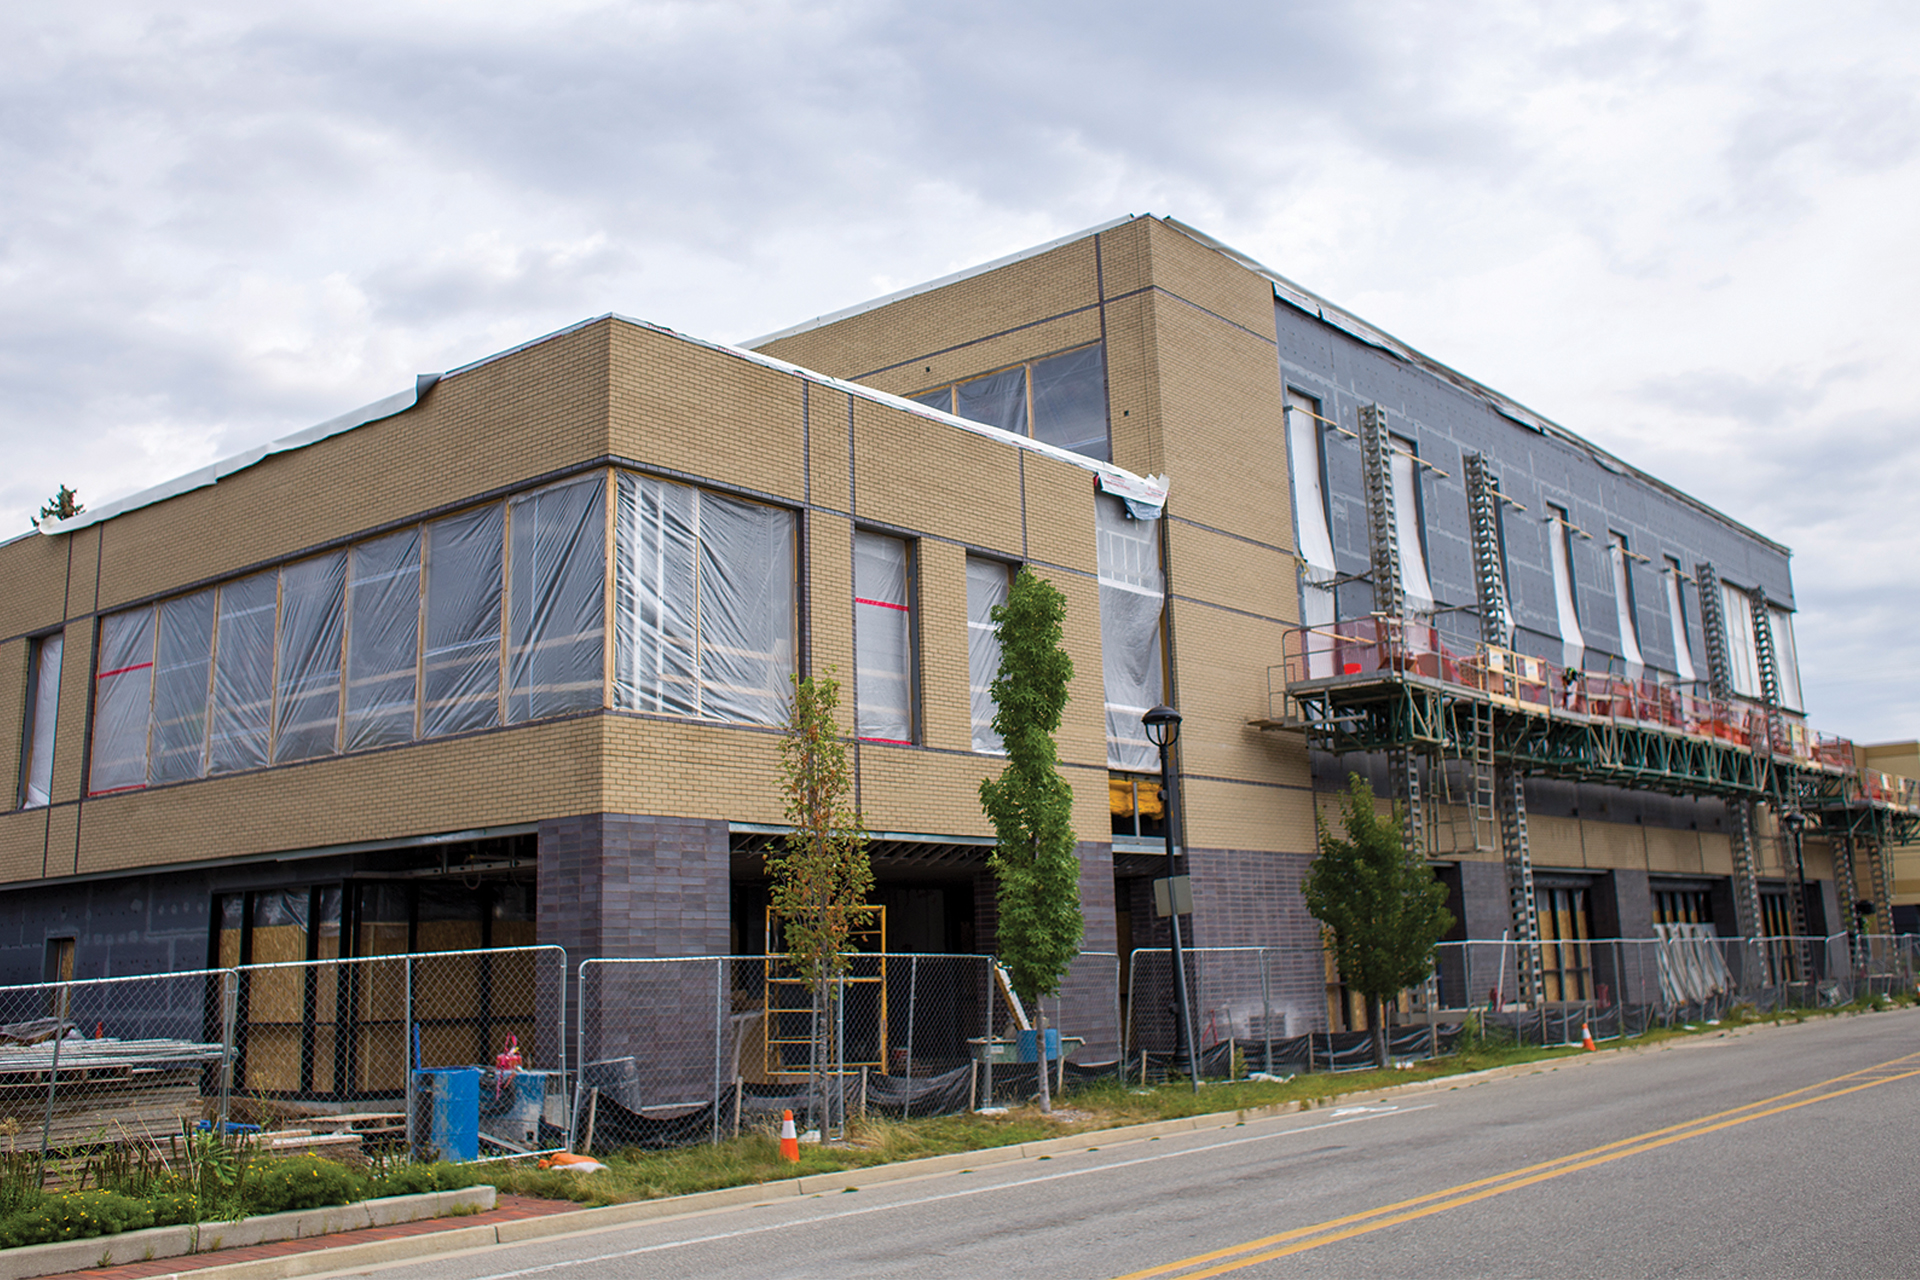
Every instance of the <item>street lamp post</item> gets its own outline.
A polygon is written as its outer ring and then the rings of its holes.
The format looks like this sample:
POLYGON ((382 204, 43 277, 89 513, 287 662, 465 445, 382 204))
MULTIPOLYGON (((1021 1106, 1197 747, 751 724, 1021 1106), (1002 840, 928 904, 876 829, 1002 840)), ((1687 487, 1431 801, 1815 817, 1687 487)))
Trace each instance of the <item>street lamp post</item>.
POLYGON ((1173 815, 1173 784, 1169 761, 1169 750, 1177 739, 1182 716, 1177 710, 1163 704, 1151 708, 1142 718, 1148 740, 1159 750, 1163 804, 1163 823, 1167 860, 1167 890, 1168 916, 1171 928, 1171 952, 1176 1004, 1176 1062, 1180 1046, 1185 1047, 1192 1089, 1197 1095, 1199 1074, 1196 1047, 1191 1032, 1182 943, 1173 815))

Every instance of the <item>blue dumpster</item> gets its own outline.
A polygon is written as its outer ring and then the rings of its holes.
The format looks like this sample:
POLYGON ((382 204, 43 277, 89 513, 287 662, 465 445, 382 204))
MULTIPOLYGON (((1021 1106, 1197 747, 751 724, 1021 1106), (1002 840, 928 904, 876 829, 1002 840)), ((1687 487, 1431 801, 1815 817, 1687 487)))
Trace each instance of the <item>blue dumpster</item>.
POLYGON ((436 1068, 414 1071, 416 1111, 427 1123, 415 1129, 424 1151, 415 1153, 450 1161, 471 1161, 478 1157, 480 1068, 436 1068))

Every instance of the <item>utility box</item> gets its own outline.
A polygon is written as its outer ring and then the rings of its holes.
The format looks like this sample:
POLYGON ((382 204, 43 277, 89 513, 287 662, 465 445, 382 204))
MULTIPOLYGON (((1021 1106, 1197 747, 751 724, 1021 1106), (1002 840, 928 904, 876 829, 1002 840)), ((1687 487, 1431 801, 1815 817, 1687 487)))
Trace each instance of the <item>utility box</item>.
POLYGON ((478 1158, 479 1134, 480 1068, 436 1068, 415 1071, 416 1145, 415 1158, 436 1158, 449 1161, 471 1161, 478 1158))

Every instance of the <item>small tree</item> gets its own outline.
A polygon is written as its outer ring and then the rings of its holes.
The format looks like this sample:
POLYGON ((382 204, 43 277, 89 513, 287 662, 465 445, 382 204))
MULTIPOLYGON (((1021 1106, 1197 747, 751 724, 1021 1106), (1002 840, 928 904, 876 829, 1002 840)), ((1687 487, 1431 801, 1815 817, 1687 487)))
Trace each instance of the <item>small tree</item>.
POLYGON ((990 690, 996 707, 993 724, 1009 756, 1000 778, 981 781, 980 799, 997 832, 997 844, 989 862, 998 884, 998 951, 1008 970, 1015 993, 1037 1013, 1036 1046, 1042 1111, 1051 1112, 1045 1017, 1038 1000, 1058 993, 1062 976, 1077 953, 1083 929, 1078 889, 1079 869, 1071 818, 1072 790, 1058 772, 1055 739, 1067 698, 1074 665, 1061 644, 1066 599, 1051 583, 1022 568, 1004 606, 996 606, 992 614, 1001 646, 1001 663, 990 690))
POLYGON ((1322 816, 1316 816, 1319 854, 1310 868, 1302 891, 1311 914, 1326 926, 1342 979, 1365 998, 1376 1066, 1388 1065, 1384 1003, 1405 989, 1424 981, 1432 971, 1435 945, 1454 922, 1445 908, 1446 890, 1423 858, 1404 849, 1399 812, 1384 820, 1376 813, 1373 793, 1364 779, 1353 773, 1343 807, 1344 838, 1335 836, 1322 816))
POLYGON ((85 511, 84 505, 78 502, 76 490, 61 484, 54 496, 42 505, 37 518, 31 521, 33 527, 38 528, 42 519, 64 520, 85 511))
POLYGON ((770 903, 783 928, 786 960, 812 991, 812 1025, 808 1097, 824 1096, 821 1079, 829 1059, 829 1037, 833 1021, 825 1016, 832 984, 847 972, 847 950, 854 929, 870 918, 873 909, 868 903, 874 881, 863 820, 852 804, 852 774, 836 717, 840 686, 831 676, 795 678, 780 748, 786 814, 792 830, 785 836, 781 852, 769 859, 770 903))

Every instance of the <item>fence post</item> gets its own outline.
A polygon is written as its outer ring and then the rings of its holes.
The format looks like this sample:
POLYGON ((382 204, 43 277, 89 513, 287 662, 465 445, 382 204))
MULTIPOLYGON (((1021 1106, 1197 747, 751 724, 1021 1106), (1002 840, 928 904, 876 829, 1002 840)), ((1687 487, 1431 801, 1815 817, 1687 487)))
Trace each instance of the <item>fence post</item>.
POLYGON ((1261 947, 1260 954, 1263 1006, 1263 1072, 1271 1074, 1273 1069, 1271 1060, 1272 1038, 1272 1006, 1270 988, 1270 966, 1267 948, 1261 947))
POLYGON ((403 960, 403 1074, 407 1140, 410 1159, 417 1156, 416 1111, 416 1077, 415 1033, 413 1011, 413 956, 409 953, 403 960))
POLYGON ((714 1018, 714 1042, 711 1141, 716 1146, 720 1139, 720 1099, 723 1046, 723 1025, 725 1001, 725 957, 716 957, 716 972, 714 1018))
POLYGON ((566 1150, 571 1150, 573 1099, 578 1090, 567 1090, 568 1072, 566 1021, 568 977, 568 955, 563 947, 556 947, 559 957, 559 983, 556 1045, 559 1057, 559 1077, 563 1093, 563 1104, 568 1120, 566 1128, 566 1150))
POLYGON ((218 1118, 220 1139, 224 1144, 226 1134, 234 1072, 234 1062, 237 1055, 237 1038, 238 1032, 237 1009, 241 976, 238 969, 227 970, 223 983, 222 1022, 223 1065, 221 1075, 218 1118))
POLYGON ((992 966, 995 962, 994 957, 987 957, 987 966, 983 971, 985 982, 985 1024, 982 1055, 984 1059, 984 1092, 987 1108, 994 1105, 994 1082, 993 1078, 994 1056, 994 1004, 996 988, 992 966))
POLYGON ((910 958, 910 975, 908 1017, 906 1041, 906 1087, 902 1119, 910 1119, 913 1099, 911 1089, 913 1074, 913 1065, 915 1022, 917 1010, 917 963, 918 957, 917 953, 910 958))
POLYGON ((54 1036, 48 1080, 47 1093, 41 1150, 40 1181, 44 1185, 46 1161, 49 1147, 50 1130, 57 1089, 57 1078, 61 1046, 65 1038, 64 1023, 70 1009, 71 991, 69 983, 62 983, 55 1001, 54 1022, 54 1036))

